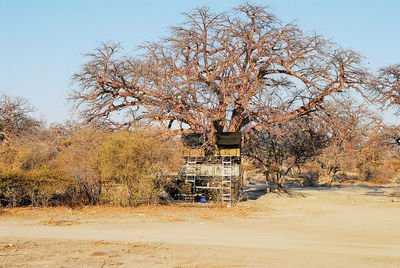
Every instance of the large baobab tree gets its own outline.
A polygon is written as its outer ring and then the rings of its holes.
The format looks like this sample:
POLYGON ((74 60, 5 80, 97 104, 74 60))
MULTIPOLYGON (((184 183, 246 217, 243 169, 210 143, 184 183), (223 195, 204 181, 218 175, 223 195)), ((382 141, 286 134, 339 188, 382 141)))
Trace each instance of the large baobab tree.
POLYGON ((363 67, 360 56, 351 50, 346 50, 316 34, 305 34, 294 24, 283 24, 264 7, 244 3, 228 13, 213 14, 208 8, 200 8, 185 14, 185 22, 179 26, 173 27, 169 36, 159 42, 147 43, 141 47, 142 52, 141 56, 132 56, 122 55, 121 47, 117 44, 106 43, 87 55, 89 60, 82 66, 81 72, 74 74, 75 88, 70 97, 78 105, 87 120, 99 123, 111 123, 119 127, 128 127, 140 122, 160 125, 168 132, 178 133, 191 132, 204 132, 208 143, 212 144, 215 132, 238 131, 244 129, 261 130, 313 112, 328 95, 350 89, 363 90, 371 77, 363 67))

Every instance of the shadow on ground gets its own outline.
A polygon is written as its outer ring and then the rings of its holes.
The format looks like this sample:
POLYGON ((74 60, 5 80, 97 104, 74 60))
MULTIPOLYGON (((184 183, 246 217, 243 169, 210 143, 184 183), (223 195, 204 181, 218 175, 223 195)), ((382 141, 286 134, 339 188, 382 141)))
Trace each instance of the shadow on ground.
POLYGON ((267 193, 266 189, 266 185, 265 182, 255 181, 249 181, 249 185, 245 186, 244 189, 244 193, 246 197, 247 200, 256 200, 263 196, 267 193))
MULTIPOLYGON (((340 191, 345 189, 349 190, 354 189, 354 190, 359 189, 363 190, 365 196, 395 196, 400 197, 400 187, 395 186, 391 185, 364 185, 360 184, 352 185, 343 185, 325 186, 321 186, 305 187, 291 181, 286 184, 287 186, 287 191, 279 194, 286 194, 291 197, 305 196, 307 192, 312 191, 340 191)), ((264 181, 249 180, 249 184, 245 186, 243 191, 246 198, 246 200, 256 200, 263 196, 267 194, 266 185, 264 181)))

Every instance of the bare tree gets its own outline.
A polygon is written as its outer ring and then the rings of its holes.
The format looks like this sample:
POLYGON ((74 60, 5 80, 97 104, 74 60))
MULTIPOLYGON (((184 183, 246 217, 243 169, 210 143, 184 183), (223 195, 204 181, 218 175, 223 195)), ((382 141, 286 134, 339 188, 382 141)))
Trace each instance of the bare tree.
POLYGON ((214 133, 225 131, 239 131, 243 129, 261 130, 273 125, 283 123, 312 112, 330 94, 349 89, 363 90, 369 80, 369 75, 362 66, 360 55, 350 50, 346 50, 316 34, 305 34, 294 23, 284 24, 264 7, 247 4, 236 7, 229 13, 214 14, 207 8, 200 8, 185 14, 184 24, 172 28, 170 36, 158 42, 146 43, 141 48, 144 54, 135 57, 122 55, 120 45, 106 43, 87 55, 89 59, 73 77, 76 87, 70 97, 81 110, 87 121, 114 125, 118 127, 129 127, 139 122, 161 125, 168 133, 200 132, 206 134, 207 142, 213 145, 214 133))
POLYGON ((379 72, 377 77, 375 77, 369 89, 373 97, 378 97, 378 100, 386 107, 392 107, 397 110, 397 114, 400 115, 400 64, 395 64, 397 65, 393 65, 383 68, 381 68, 379 72))
MULTIPOLYGON (((392 108, 395 110, 395 114, 399 116, 400 114, 400 64, 396 64, 380 69, 377 77, 373 77, 372 81, 369 87, 370 98, 372 102, 376 102, 377 99, 381 103, 384 108, 392 108)), ((400 123, 399 125, 390 127, 386 126, 385 129, 386 130, 383 138, 390 144, 395 145, 397 150, 400 148, 400 123)))
POLYGON ((377 140, 377 136, 381 131, 381 129, 384 125, 381 119, 364 105, 357 104, 350 100, 342 100, 336 99, 336 101, 324 103, 324 109, 318 112, 320 130, 324 132, 327 138, 327 142, 326 147, 322 150, 320 155, 316 158, 316 162, 320 165, 318 184, 330 185, 335 174, 342 170, 344 166, 349 165, 362 151, 366 151, 374 147, 374 140, 377 140))
POLYGON ((245 147, 243 149, 243 154, 251 159, 254 164, 263 168, 267 186, 267 191, 280 191, 284 190, 284 184, 286 178, 293 168, 311 160, 321 153, 321 150, 326 147, 327 139, 325 132, 317 127, 315 119, 306 118, 292 121, 285 124, 277 125, 266 130, 255 132, 250 132, 246 137, 245 147))
POLYGON ((10 97, 3 94, 0 98, 0 132, 1 140, 6 140, 11 137, 20 136, 36 131, 42 127, 42 123, 29 115, 35 110, 25 99, 18 97, 10 97))
POLYGON ((399 136, 399 127, 387 125, 377 113, 371 110, 364 104, 358 104, 353 100, 346 100, 337 98, 333 101, 324 102, 322 109, 315 114, 318 118, 318 124, 320 131, 324 132, 327 138, 326 146, 316 158, 315 162, 319 164, 319 178, 314 183, 329 185, 331 184, 335 175, 339 172, 343 172, 351 170, 361 173, 366 170, 382 165, 388 166, 388 161, 397 154, 399 147, 396 142, 399 136))

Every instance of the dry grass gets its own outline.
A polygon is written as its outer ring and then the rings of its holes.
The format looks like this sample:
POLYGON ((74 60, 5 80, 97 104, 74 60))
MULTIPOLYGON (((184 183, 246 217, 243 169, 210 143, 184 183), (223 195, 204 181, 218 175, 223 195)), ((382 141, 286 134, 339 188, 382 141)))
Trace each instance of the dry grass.
POLYGON ((212 221, 212 220, 230 217, 243 218, 247 218, 253 214, 258 209, 238 206, 228 207, 215 204, 178 204, 174 205, 155 206, 147 205, 143 205, 135 207, 99 206, 91 206, 75 208, 65 207, 30 207, 4 208, 0 214, 0 218, 20 218, 39 219, 43 225, 64 226, 80 224, 79 219, 86 219, 91 218, 100 219, 104 217, 136 217, 144 216, 158 218, 170 222, 183 222, 190 218, 195 218, 212 221))
POLYGON ((74 221, 60 220, 45 220, 41 221, 42 224, 48 226, 65 226, 78 225, 82 223, 74 221))

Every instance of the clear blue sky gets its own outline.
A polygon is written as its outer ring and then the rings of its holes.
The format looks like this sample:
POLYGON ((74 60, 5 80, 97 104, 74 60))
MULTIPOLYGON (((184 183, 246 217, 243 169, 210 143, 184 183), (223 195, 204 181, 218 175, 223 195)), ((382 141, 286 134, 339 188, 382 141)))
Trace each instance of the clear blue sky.
MULTIPOLYGON (((193 8, 206 5, 217 11, 227 10, 242 2, 235 0, 216 0, 212 1, 200 0, 130 0, 0 0, 0 92, 13 96, 22 96, 37 108, 36 117, 42 117, 50 122, 63 122, 71 117, 70 108, 65 99, 71 87, 70 83, 72 74, 79 71, 80 66, 85 60, 82 54, 88 52, 102 41, 112 41, 121 42, 126 51, 132 50, 146 40, 155 40, 168 34, 168 27, 182 23, 182 13, 193 8)), ((351 48, 366 56, 372 70, 386 65, 400 63, 400 0, 337 0, 333 1, 313 0, 255 0, 254 3, 266 5, 284 22, 296 21, 304 31, 315 31, 345 48, 351 48)))

